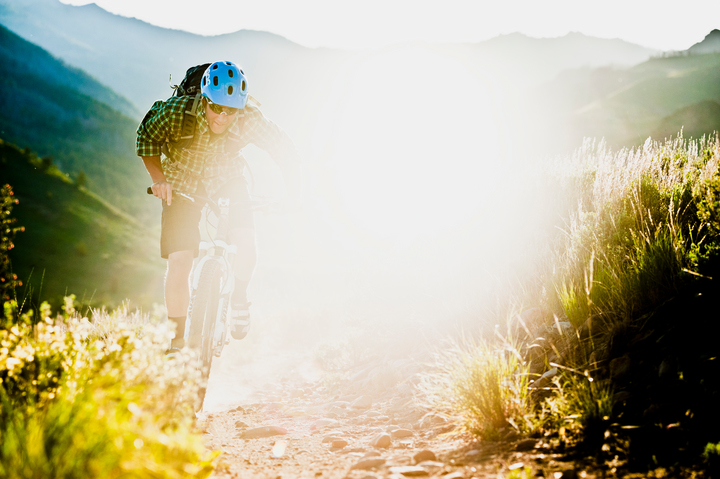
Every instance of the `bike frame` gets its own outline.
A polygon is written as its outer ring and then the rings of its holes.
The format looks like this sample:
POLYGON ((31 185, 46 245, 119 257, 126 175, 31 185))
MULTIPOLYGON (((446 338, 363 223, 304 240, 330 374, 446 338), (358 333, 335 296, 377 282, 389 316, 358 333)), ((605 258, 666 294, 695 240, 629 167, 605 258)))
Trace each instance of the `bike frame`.
MULTIPOLYGON (((229 210, 230 200, 226 198, 219 198, 217 204, 217 212, 212 206, 214 202, 208 198, 201 197, 208 202, 205 208, 216 213, 218 218, 217 230, 213 238, 208 241, 202 241, 199 246, 200 254, 189 278, 190 294, 191 301, 188 307, 187 317, 192 319, 194 293, 198 291, 203 270, 206 263, 213 261, 218 262, 220 269, 220 289, 215 317, 211 322, 209 329, 203 327, 202 350, 201 358, 204 365, 210 362, 210 355, 219 357, 225 345, 229 343, 227 317, 231 296, 234 290, 235 282, 232 266, 237 249, 235 245, 229 244, 229 210), (205 343, 209 340, 211 341, 208 348, 205 343), (210 337, 204 337, 207 331, 210 337)), ((184 333, 186 344, 190 339, 191 322, 188 320, 184 333)), ((194 202, 194 196, 178 193, 194 202)))
MULTIPOLYGON (((190 294, 190 302, 188 306, 187 317, 183 334, 186 344, 190 343, 190 332, 193 328, 192 319, 196 294, 201 286, 202 274, 208 263, 215 262, 219 268, 219 284, 216 290, 210 285, 210 298, 203 301, 203 314, 207 308, 214 308, 213 300, 218 302, 212 321, 206 321, 203 315, 202 333, 200 339, 202 367, 207 370, 203 373, 207 377, 213 356, 220 356, 225 345, 229 343, 227 315, 230 304, 230 299, 235 288, 235 276, 232 269, 233 261, 237 252, 237 247, 229 243, 230 229, 230 198, 219 198, 216 203, 211 197, 175 192, 175 196, 181 196, 193 202, 200 200, 204 201, 205 217, 207 222, 207 212, 212 211, 218 216, 218 222, 216 231, 209 241, 201 241, 199 248, 200 252, 188 279, 190 294)), ((252 199, 247 204, 251 211, 266 210, 274 204, 266 199, 252 199)), ((151 186, 146 189, 149 195, 153 194, 151 186)), ((212 271, 215 277, 216 272, 212 271)))

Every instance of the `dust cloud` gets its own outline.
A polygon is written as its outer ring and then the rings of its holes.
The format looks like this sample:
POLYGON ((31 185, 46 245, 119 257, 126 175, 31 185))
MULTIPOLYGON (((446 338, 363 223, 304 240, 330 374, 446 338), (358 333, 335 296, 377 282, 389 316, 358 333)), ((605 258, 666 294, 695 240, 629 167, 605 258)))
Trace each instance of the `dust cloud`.
MULTIPOLYGON (((313 379, 323 376, 323 350, 342 349, 346 362, 372 356, 396 356, 441 345, 443 338, 458 331, 481 329, 494 319, 491 314, 504 289, 534 261, 533 232, 542 217, 541 200, 533 195, 533 170, 510 156, 501 101, 491 81, 458 60, 418 47, 405 47, 370 55, 349 66, 330 93, 314 135, 313 152, 305 160, 305 196, 300 210, 279 215, 256 215, 259 261, 249 292, 253 330, 245 341, 233 342, 214 364, 205 408, 210 409, 251 400, 254 388, 286 374, 313 379)), ((259 150, 248 153, 257 195, 274 197, 283 194, 280 171, 259 150)))

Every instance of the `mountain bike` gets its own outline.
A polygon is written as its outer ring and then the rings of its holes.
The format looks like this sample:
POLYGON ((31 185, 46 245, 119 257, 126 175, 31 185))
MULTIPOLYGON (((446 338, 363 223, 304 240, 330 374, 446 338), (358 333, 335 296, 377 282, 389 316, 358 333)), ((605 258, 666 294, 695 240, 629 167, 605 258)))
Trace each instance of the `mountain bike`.
MULTIPOLYGON (((210 240, 200 242, 198 259, 194 265, 189 278, 190 298, 187 314, 186 328, 183 334, 186 344, 198 354, 198 367, 201 372, 202 380, 199 392, 197 411, 202 408, 213 358, 220 356, 225 345, 229 344, 227 316, 234 287, 233 260, 237 250, 236 246, 229 243, 230 226, 229 221, 230 198, 218 198, 217 202, 208 197, 174 191, 173 196, 181 196, 193 202, 200 201, 205 203, 203 216, 207 227, 210 221, 208 212, 214 213, 217 223, 214 235, 207 229, 210 240)), ((235 205, 254 211, 267 210, 274 205, 267 200, 251 200, 235 205)), ((147 193, 152 195, 152 190, 148 186, 147 193)))

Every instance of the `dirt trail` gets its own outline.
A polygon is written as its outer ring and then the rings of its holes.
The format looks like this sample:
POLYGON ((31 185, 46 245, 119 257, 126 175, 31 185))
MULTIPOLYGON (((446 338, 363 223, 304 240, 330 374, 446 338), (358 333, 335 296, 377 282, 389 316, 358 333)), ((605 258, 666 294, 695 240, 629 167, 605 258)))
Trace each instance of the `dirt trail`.
POLYGON ((493 477, 507 477, 513 470, 530 467, 533 476, 554 477, 595 477, 567 464, 543 449, 542 441, 510 439, 500 443, 479 443, 470 437, 453 434, 453 427, 447 419, 421 407, 415 397, 415 385, 422 368, 416 358, 376 358, 356 366, 342 375, 346 379, 325 387, 321 376, 312 370, 310 358, 296 351, 283 355, 259 353, 250 364, 244 364, 241 379, 228 373, 234 368, 225 359, 214 366, 205 409, 198 418, 208 448, 222 451, 214 478, 364 478, 443 477, 447 479, 493 477))

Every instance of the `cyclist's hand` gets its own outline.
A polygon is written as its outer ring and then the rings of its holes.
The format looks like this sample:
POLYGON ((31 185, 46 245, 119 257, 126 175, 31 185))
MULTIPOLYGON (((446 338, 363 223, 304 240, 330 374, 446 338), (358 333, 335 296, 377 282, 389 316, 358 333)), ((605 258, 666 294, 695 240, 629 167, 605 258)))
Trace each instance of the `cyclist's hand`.
POLYGON ((166 201, 168 205, 171 205, 172 197, 172 185, 165 181, 158 181, 151 186, 152 194, 157 197, 166 201))

